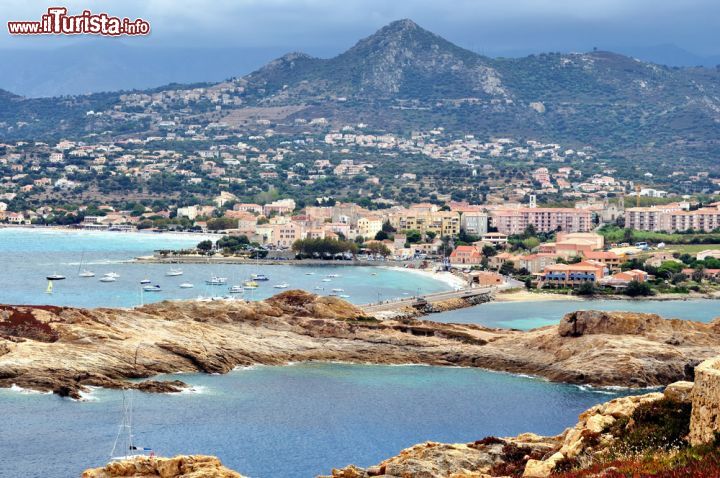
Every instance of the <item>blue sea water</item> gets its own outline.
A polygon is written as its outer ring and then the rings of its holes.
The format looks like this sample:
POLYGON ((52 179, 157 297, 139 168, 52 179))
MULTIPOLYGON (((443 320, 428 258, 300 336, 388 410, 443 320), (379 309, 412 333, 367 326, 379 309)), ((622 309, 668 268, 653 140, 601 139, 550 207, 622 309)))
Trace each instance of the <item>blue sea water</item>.
POLYGON ((532 302, 496 302, 430 315, 427 319, 442 322, 469 323, 479 324, 489 327, 512 328, 523 330, 557 324, 566 313, 578 310, 591 310, 626 311, 655 313, 667 318, 676 318, 704 322, 708 322, 720 316, 720 300, 697 299, 695 300, 673 300, 669 301, 637 300, 587 300, 579 301, 567 300, 532 302))
POLYGON ((145 264, 126 262, 138 256, 149 255, 155 250, 188 248, 197 244, 202 237, 173 234, 97 232, 82 232, 42 229, 0 228, 0 260, 4 273, 0 274, 0 303, 68 305, 87 307, 126 307, 168 299, 193 299, 199 296, 226 296, 229 285, 240 283, 254 273, 266 274, 270 278, 270 282, 261 282, 259 289, 244 292, 243 297, 253 300, 262 299, 280 292, 274 285, 285 282, 292 288, 299 288, 322 294, 330 294, 333 288, 344 289, 339 293, 349 295, 348 300, 355 303, 366 303, 424 293, 438 292, 449 288, 447 284, 429 277, 386 268, 338 266, 243 265, 225 264, 182 264, 183 275, 175 277, 164 276, 171 266, 159 264, 145 264), (53 294, 46 294, 47 276, 55 273, 65 275, 67 279, 54 282, 53 294), (143 278, 161 286, 162 292, 143 292, 140 283, 143 278), (227 277, 227 286, 206 286, 205 281, 214 275, 227 277), (116 282, 103 283, 98 280, 107 272, 114 272, 120 275, 116 282), (78 277, 82 261, 84 267, 96 273, 94 278, 78 277), (185 281, 194 284, 193 289, 182 289, 178 286, 185 281), (337 274, 341 277, 326 278, 327 274, 337 274))
MULTIPOLYGON (((256 367, 235 371, 225 376, 199 375, 166 376, 185 380, 201 392, 163 395, 133 393, 135 444, 152 447, 161 455, 200 453, 218 455, 225 464, 252 478, 309 478, 352 462, 365 467, 397 453, 403 448, 425 441, 468 442, 490 435, 507 436, 527 431, 552 435, 575 423, 579 413, 595 404, 629 392, 589 389, 519 376, 475 369, 416 366, 374 366, 312 363, 281 367, 256 367)), ((0 409, 4 410, 0 432, 0 468, 2 476, 56 478, 77 477, 84 468, 106 464, 121 420, 121 391, 94 390, 91 402, 76 402, 50 395, 26 394, 0 389, 0 409)))
MULTIPOLYGON (((221 376, 203 375, 178 375, 201 392, 172 395, 134 394, 136 444, 153 447, 162 455, 201 453, 218 455, 226 464, 253 478, 310 477, 350 463, 372 465, 408 446, 427 440, 467 442, 489 435, 512 435, 526 431, 552 435, 575 422, 578 414, 590 406, 630 391, 598 390, 473 369, 408 366, 395 367, 330 364, 304 364, 286 367, 256 367, 221 376)), ((172 235, 71 232, 46 230, 0 229, 0 303, 51 304, 85 306, 131 306, 140 303, 139 280, 147 277, 162 285, 166 293, 144 294, 143 301, 193 297, 214 293, 201 284, 213 274, 228 276, 229 282, 241 281, 251 273, 264 273, 272 278, 251 297, 259 299, 279 291, 271 286, 279 281, 310 290, 317 286, 345 289, 355 303, 447 289, 447 285, 424 276, 386 269, 358 267, 241 266, 235 265, 183 265, 184 275, 173 279, 163 276, 169 266, 123 262, 158 249, 189 247, 200 241, 198 237, 172 235), (45 294, 46 275, 58 272, 69 277, 57 283, 53 295, 45 294), (81 255, 97 276, 89 280, 77 277, 81 255), (121 274, 116 283, 98 283, 101 274, 112 271, 121 274), (183 291, 175 286, 184 281, 194 282, 197 288, 183 291), (342 276, 322 283, 328 273, 342 276)), ((110 390, 94 390, 91 401, 81 403, 52 396, 0 389, 0 476, 58 478, 77 476, 85 468, 106 463, 119 425, 122 393, 110 390)), ((707 320, 718 315, 715 301, 658 302, 604 301, 532 303, 496 303, 430 316, 434 320, 482 323, 489 326, 527 328, 557 322, 564 313, 579 308, 605 308, 646 311, 688 319, 707 320)))

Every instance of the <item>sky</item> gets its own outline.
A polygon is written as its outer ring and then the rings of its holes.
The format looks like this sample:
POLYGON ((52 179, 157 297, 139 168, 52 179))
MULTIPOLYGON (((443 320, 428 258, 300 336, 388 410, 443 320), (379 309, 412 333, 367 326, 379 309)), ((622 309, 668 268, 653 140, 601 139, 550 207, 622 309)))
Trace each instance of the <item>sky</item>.
MULTIPOLYGON (((48 6, 66 6, 71 13, 79 13, 84 9, 132 18, 143 18, 151 23, 152 33, 148 38, 123 39, 119 41, 133 46, 215 48, 268 48, 279 51, 301 51, 325 58, 337 54, 391 21, 407 18, 461 46, 483 54, 515 56, 544 51, 586 51, 594 48, 621 51, 671 44, 697 55, 707 56, 720 55, 720 0, 290 0, 105 0, 101 1, 55 0, 0 0, 0 18, 4 26, 7 21, 39 19, 48 6)), ((88 40, 76 37, 11 37, 5 28, 0 37, 0 49, 50 49, 88 40)))

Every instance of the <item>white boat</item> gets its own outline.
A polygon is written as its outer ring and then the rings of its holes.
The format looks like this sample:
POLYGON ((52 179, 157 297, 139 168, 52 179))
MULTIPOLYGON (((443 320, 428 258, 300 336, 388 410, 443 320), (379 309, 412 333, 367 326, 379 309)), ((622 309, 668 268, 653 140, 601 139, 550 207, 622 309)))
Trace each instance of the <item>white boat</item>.
POLYGON ((174 268, 172 268, 168 270, 165 275, 171 277, 179 276, 183 274, 183 271, 180 269, 174 268))
POLYGON ((332 291, 335 292, 344 292, 344 289, 340 288, 333 288, 332 291))
POLYGON ((46 279, 50 281, 63 280, 66 278, 64 275, 58 274, 53 274, 46 276, 46 279))
POLYGON ((110 272, 105 274, 103 274, 107 277, 119 278, 120 276, 120 275, 114 272, 110 272))
POLYGON ((289 287, 289 284, 284 282, 279 284, 274 285, 274 288, 280 289, 284 289, 289 287))
POLYGON ((327 274, 327 276, 325 277, 334 278, 340 277, 339 274, 336 274, 332 273, 334 274, 327 274))
POLYGON ((128 391, 128 397, 123 389, 122 396, 122 419, 110 455, 111 462, 131 460, 141 457, 153 456, 154 452, 152 448, 137 446, 133 441, 133 394, 132 390, 128 391), (120 453, 116 454, 117 449, 120 453))
POLYGON ((237 285, 233 285, 228 289, 228 293, 231 294, 242 294, 244 291, 243 286, 237 285))
POLYGON ((331 279, 327 278, 325 278, 321 280, 323 281, 321 282, 331 282, 331 279))
POLYGON ((102 282, 114 282, 116 281, 116 277, 106 275, 99 279, 101 283, 102 282))
POLYGON ((340 294, 339 297, 342 298, 348 298, 351 296, 347 294, 340 294))
POLYGON ((144 279, 140 281, 140 284, 150 284, 152 281, 149 279, 144 279))
POLYGON ((143 287, 143 290, 146 292, 160 292, 162 291, 161 286, 156 284, 157 285, 147 285, 143 287))
POLYGON ((191 283, 185 282, 180 284, 179 287, 185 289, 193 288, 195 286, 191 283))
POLYGON ((208 285, 216 286, 225 285, 227 282, 227 278, 224 277, 212 276, 211 279, 204 281, 208 285))
POLYGON ((87 278, 94 277, 95 273, 87 269, 88 268, 83 268, 84 258, 84 251, 81 256, 80 265, 79 263, 78 272, 78 276, 80 277, 87 278))
POLYGON ((324 290, 324 288, 320 286, 317 286, 313 289, 318 290, 324 290))
POLYGON ((256 289, 260 286, 253 280, 248 280, 243 282, 243 288, 248 290, 252 289, 256 289))
POLYGON ((256 281, 268 281, 269 279, 266 275, 262 274, 252 274, 252 279, 256 281))

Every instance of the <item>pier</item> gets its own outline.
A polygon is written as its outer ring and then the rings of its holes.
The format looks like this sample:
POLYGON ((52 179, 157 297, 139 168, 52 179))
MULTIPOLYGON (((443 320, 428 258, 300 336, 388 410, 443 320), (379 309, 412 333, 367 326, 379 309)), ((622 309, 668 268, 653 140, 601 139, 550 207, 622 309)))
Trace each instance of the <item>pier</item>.
POLYGON ((467 307, 481 303, 490 301, 497 287, 491 286, 486 287, 468 288, 452 291, 448 291, 422 295, 402 299, 385 301, 377 303, 364 304, 360 306, 368 315, 372 315, 382 312, 386 312, 399 311, 404 308, 409 307, 416 309, 423 312, 432 312, 432 305, 456 299, 461 299, 465 302, 467 307))

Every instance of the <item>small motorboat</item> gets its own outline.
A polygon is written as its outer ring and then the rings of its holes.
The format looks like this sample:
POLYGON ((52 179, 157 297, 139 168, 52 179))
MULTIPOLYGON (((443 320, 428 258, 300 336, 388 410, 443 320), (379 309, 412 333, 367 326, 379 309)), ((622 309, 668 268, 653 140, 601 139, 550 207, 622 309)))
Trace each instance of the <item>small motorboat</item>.
POLYGON ((106 273, 105 276, 116 278, 119 278, 120 276, 120 275, 114 272, 108 272, 110 273, 106 273))
POLYGON ((371 274, 372 276, 376 276, 378 274, 376 272, 372 272, 371 274))
POLYGON ((325 278, 321 280, 323 281, 321 282, 331 282, 331 279, 327 278, 325 278))
POLYGON ((316 290, 323 290, 325 289, 321 286, 317 286, 313 289, 316 290))
POLYGON ((50 281, 52 281, 63 280, 67 278, 63 275, 57 274, 53 274, 46 276, 46 279, 50 281))
POLYGON ((187 282, 179 284, 179 287, 185 289, 193 288, 195 286, 191 283, 187 282))
POLYGON ((284 289, 289 287, 289 284, 285 282, 274 285, 273 287, 277 289, 284 289))
POLYGON ((310 276, 316 274, 313 272, 307 272, 304 274, 310 276))
POLYGON ((144 279, 140 281, 140 284, 146 285, 144 284, 150 284, 152 281, 149 279, 144 279))
POLYGON ((176 268, 172 268, 168 270, 165 275, 169 277, 173 277, 182 275, 183 273, 184 272, 180 269, 176 268))
POLYGON ((348 298, 351 296, 347 294, 340 294, 339 297, 342 298, 348 298))
POLYGON ((212 276, 211 279, 205 281, 206 285, 218 286, 225 285, 227 282, 227 278, 224 277, 212 276))
POLYGON ((266 275, 262 274, 252 274, 252 279, 256 281, 269 281, 269 279, 266 275))
POLYGON ((248 290, 257 288, 260 286, 253 280, 243 281, 243 288, 248 290))
POLYGON ((77 275, 80 277, 86 278, 90 278, 95 276, 95 273, 86 269, 82 271, 77 275))
POLYGON ((115 282, 117 279, 115 277, 107 275, 106 275, 99 279, 101 283, 102 282, 106 283, 111 282, 115 282))
POLYGON ((143 290, 146 292, 160 292, 162 291, 161 286, 156 284, 157 285, 147 285, 143 287, 143 290))
POLYGON ((344 289, 340 288, 333 288, 332 291, 335 292, 344 292, 344 289))
POLYGON ((233 285, 228 289, 228 293, 231 294, 242 294, 244 291, 243 287, 239 285, 233 285))
POLYGON ((325 277, 334 278, 340 277, 339 274, 336 274, 332 273, 334 274, 327 274, 327 276, 325 277))

